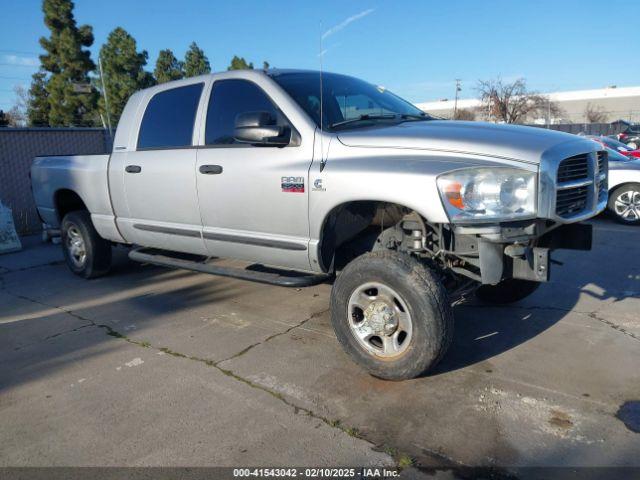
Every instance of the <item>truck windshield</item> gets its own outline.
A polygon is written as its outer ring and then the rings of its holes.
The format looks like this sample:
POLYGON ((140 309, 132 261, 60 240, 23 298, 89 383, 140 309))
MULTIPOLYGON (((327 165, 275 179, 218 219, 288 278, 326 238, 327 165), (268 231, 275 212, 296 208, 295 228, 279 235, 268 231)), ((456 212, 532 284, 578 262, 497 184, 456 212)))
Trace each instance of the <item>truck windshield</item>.
MULTIPOLYGON (((431 120, 429 116, 411 104, 382 87, 378 87, 353 77, 330 73, 322 73, 323 105, 322 128, 326 130, 340 130, 408 121, 431 120)), ((270 75, 307 113, 319 127, 321 122, 320 105, 320 72, 275 72, 270 75)))

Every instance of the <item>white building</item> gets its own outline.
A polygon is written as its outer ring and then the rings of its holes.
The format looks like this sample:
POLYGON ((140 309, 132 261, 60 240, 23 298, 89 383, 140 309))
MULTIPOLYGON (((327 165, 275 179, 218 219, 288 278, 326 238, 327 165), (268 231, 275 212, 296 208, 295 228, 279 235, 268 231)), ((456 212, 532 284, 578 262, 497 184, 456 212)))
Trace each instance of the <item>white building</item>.
MULTIPOLYGON (((584 123, 586 119, 586 111, 588 107, 602 111, 605 115, 607 123, 621 119, 633 123, 640 123, 640 86, 636 87, 612 87, 601 89, 559 92, 542 94, 562 109, 562 117, 552 119, 552 123, 584 123)), ((446 118, 452 118, 454 107, 454 100, 445 100, 419 103, 415 105, 426 112, 446 118)), ((481 104, 479 99, 459 99, 456 108, 476 111, 481 104)), ((541 118, 531 119, 532 123, 546 123, 546 115, 541 118)), ((481 112, 476 118, 483 119, 481 112)))

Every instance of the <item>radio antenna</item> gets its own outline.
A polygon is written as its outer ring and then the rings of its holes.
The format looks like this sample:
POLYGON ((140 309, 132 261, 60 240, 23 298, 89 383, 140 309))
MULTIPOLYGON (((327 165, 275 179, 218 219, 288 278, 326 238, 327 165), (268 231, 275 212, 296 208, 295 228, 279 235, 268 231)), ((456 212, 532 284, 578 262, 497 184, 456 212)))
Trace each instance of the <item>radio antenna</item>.
POLYGON ((322 172, 324 168, 325 164, 323 142, 323 57, 324 53, 323 46, 323 40, 322 21, 320 21, 320 50, 319 55, 320 69, 319 73, 320 95, 320 145, 321 149, 320 172, 322 172))

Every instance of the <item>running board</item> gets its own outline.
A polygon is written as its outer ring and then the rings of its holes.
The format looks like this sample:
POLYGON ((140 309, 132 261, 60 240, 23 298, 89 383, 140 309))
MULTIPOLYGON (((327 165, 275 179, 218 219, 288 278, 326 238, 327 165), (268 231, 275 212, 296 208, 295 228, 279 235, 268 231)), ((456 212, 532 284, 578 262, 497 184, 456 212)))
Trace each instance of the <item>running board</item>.
POLYGON ((174 268, 185 269, 215 275, 286 287, 305 287, 322 283, 332 276, 328 274, 311 274, 292 271, 284 271, 272 269, 258 265, 253 265, 247 268, 223 267, 205 263, 201 261, 191 259, 187 257, 198 258, 194 256, 173 256, 171 252, 142 248, 137 248, 129 251, 129 258, 137 262, 146 263, 174 268))

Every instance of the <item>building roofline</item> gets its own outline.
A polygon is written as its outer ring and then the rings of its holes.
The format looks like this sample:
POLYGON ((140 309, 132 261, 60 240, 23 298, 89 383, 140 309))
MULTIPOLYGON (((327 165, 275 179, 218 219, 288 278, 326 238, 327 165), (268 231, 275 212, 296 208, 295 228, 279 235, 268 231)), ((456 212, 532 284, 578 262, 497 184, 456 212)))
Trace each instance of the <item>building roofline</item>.
MULTIPOLYGON (((541 93, 552 101, 558 102, 567 101, 574 101, 595 100, 611 98, 640 97, 640 86, 632 87, 620 87, 599 89, 581 90, 559 92, 541 93)), ((415 103, 415 105, 422 110, 434 110, 453 109, 454 104, 454 100, 447 99, 447 100, 415 103)), ((482 105, 479 99, 458 99, 458 108, 474 108, 482 105)))

